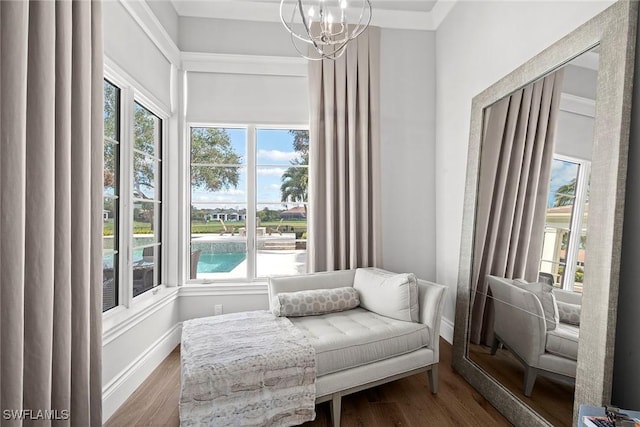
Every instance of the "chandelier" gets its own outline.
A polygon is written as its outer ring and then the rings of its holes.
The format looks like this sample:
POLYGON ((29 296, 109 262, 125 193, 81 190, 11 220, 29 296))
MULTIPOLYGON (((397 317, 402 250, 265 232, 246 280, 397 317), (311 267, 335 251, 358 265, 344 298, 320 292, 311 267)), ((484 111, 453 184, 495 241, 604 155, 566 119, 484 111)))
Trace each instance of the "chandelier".
POLYGON ((348 43, 359 36, 368 26, 371 20, 371 5, 370 0, 343 0, 281 0, 280 9, 280 17, 283 24, 291 35, 292 42, 295 48, 302 57, 311 60, 331 59, 335 60, 343 54, 348 43), (310 44, 311 49, 307 49, 310 44))

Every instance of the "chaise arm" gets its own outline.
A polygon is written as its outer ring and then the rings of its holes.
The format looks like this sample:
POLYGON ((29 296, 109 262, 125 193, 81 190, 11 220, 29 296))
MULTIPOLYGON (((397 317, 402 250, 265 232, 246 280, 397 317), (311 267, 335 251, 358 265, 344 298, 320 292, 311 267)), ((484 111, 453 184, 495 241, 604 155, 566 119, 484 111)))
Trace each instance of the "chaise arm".
POLYGON ((546 323, 541 303, 536 295, 511 283, 506 279, 488 276, 490 288, 493 296, 495 313, 494 324, 494 332, 504 344, 529 366, 537 367, 540 355, 544 354, 546 342, 546 323))
POLYGON ((418 297, 420 308, 420 323, 424 324, 429 328, 430 334, 430 343, 429 347, 434 351, 434 361, 439 362, 439 347, 440 327, 444 302, 444 296, 447 288, 445 286, 419 279, 417 280, 419 293, 418 297))

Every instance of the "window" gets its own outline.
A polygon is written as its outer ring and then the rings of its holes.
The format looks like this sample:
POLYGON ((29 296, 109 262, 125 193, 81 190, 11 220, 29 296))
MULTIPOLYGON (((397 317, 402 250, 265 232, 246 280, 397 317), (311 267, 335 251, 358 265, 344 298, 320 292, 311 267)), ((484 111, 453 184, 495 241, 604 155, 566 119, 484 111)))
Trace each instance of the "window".
POLYGON ((252 126, 234 128, 214 127, 191 127, 191 272, 190 279, 213 280, 253 279, 275 275, 291 275, 306 272, 308 152, 308 131, 300 129, 258 129, 252 126))
POLYGON ((161 143, 162 139, 161 130, 161 119, 141 105, 135 101, 134 108, 134 136, 133 159, 132 200, 133 211, 132 260, 133 288, 133 298, 160 284, 161 222, 161 143))
POLYGON ((586 220, 588 209, 588 200, 590 165, 587 161, 561 156, 556 156, 553 161, 550 184, 549 198, 547 207, 543 245, 540 267, 540 271, 552 274, 556 285, 565 289, 581 292, 583 283, 585 254, 587 237, 586 220))
POLYGON ((120 159, 119 155, 120 137, 120 89, 105 79, 104 84, 104 176, 103 180, 104 184, 103 195, 104 199, 103 216, 103 312, 118 305, 118 283, 119 274, 118 265, 119 233, 118 224, 119 202, 119 165, 120 159))
POLYGON ((105 130, 104 163, 103 258, 103 312, 121 305, 129 306, 133 298, 161 284, 161 215, 162 193, 161 189, 162 171, 162 119, 134 99, 133 90, 104 80, 104 124, 105 130), (133 129, 131 138, 124 129, 133 129))

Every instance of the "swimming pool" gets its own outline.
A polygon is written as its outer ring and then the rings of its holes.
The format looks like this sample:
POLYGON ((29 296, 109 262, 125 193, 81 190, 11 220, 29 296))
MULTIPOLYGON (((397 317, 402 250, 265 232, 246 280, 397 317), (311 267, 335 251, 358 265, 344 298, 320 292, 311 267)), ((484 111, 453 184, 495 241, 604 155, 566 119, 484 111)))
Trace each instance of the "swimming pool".
POLYGON ((246 259, 246 252, 235 252, 233 253, 202 253, 198 262, 197 273, 213 273, 230 272, 246 259))

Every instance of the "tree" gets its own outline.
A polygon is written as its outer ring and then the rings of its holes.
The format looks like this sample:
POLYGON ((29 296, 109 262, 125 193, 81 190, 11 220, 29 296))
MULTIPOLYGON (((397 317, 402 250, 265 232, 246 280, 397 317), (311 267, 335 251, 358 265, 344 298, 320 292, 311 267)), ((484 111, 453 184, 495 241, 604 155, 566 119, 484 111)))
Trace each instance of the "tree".
MULTIPOLYGON (((104 83, 104 135, 113 140, 118 140, 117 129, 117 113, 118 93, 115 87, 106 81, 104 83)), ((103 176, 105 188, 112 188, 116 186, 115 163, 117 145, 107 140, 104 144, 104 167, 103 176)))
POLYGON ((556 207, 573 205, 575 198, 576 184, 576 180, 574 177, 570 182, 561 186, 557 189, 554 197, 553 206, 556 207))
POLYGON ((230 137, 224 129, 212 128, 193 128, 191 136, 191 162, 195 164, 204 164, 209 165, 214 164, 227 166, 192 166, 191 181, 192 187, 213 191, 218 191, 222 189, 236 188, 239 181, 239 168, 232 166, 241 164, 241 157, 233 150, 230 137))
POLYGON ((284 202, 290 201, 295 202, 307 202, 308 194, 308 168, 303 166, 307 166, 309 162, 309 133, 305 130, 289 130, 290 134, 294 136, 293 146, 294 150, 298 153, 299 157, 291 161, 291 166, 283 174, 281 180, 281 201, 284 202))
POLYGON ((134 104, 134 148, 149 155, 148 156, 135 151, 133 155, 134 165, 134 197, 145 199, 151 198, 144 191, 148 192, 155 187, 156 171, 156 162, 153 158, 155 155, 156 142, 159 138, 160 126, 159 118, 137 103, 134 104))

